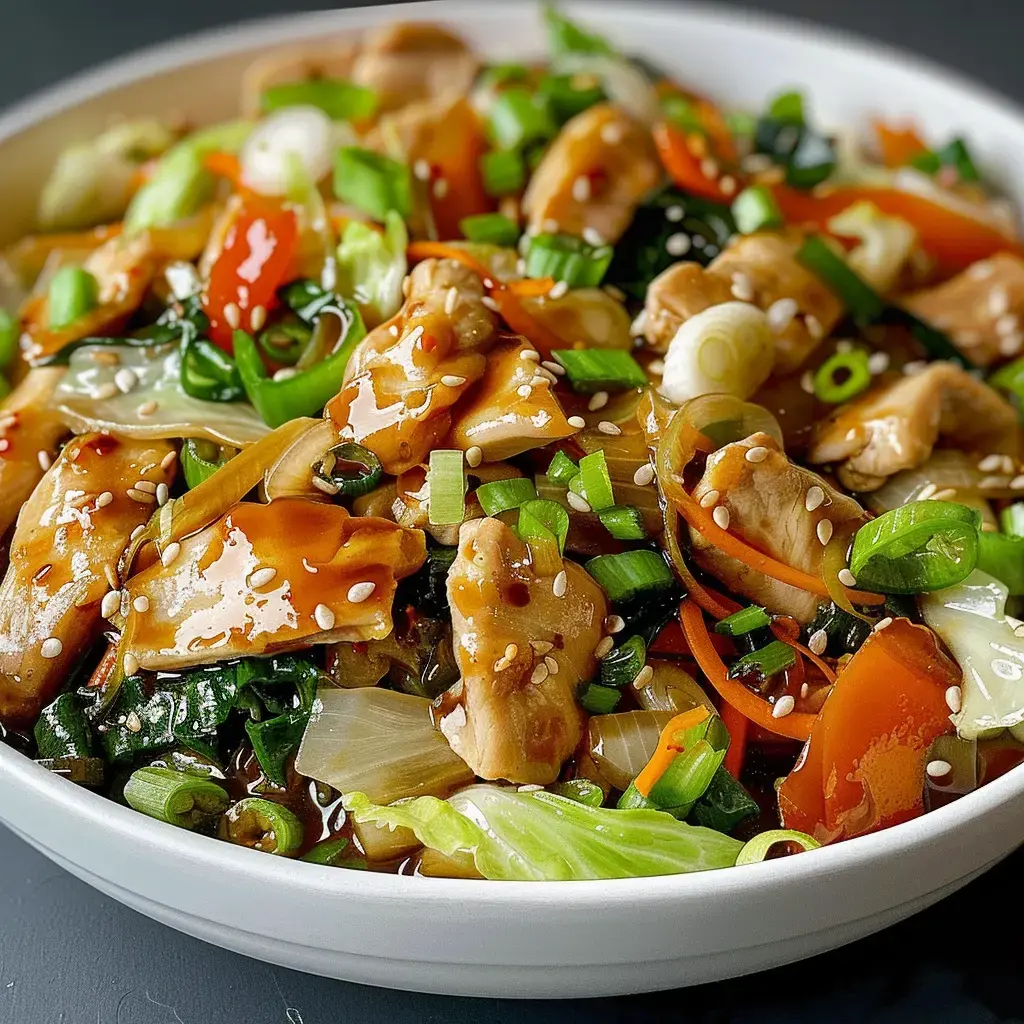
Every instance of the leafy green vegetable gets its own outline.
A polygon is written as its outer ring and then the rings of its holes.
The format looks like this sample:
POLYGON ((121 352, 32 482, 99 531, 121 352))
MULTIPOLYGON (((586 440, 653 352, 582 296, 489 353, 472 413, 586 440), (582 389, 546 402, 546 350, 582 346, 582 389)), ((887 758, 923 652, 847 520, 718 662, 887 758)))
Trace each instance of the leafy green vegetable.
POLYGON ((408 235, 404 220, 396 211, 389 211, 385 217, 383 234, 358 221, 350 221, 344 231, 337 252, 337 288, 340 294, 351 298, 359 305, 364 316, 371 324, 382 322, 394 315, 402 305, 402 284, 407 271, 406 249, 408 244, 408 235))
POLYGON ((689 819, 694 824, 714 829, 718 831, 728 833, 743 821, 755 816, 759 813, 759 807, 743 786, 732 776, 724 766, 719 766, 708 787, 692 808, 689 819))
POLYGON ((544 791, 527 792, 478 784, 454 794, 448 801, 426 796, 388 806, 375 805, 362 793, 352 792, 342 800, 357 822, 411 828, 423 845, 449 855, 472 854, 477 870, 491 880, 567 880, 647 876, 705 870, 733 865, 743 844, 713 830, 687 825, 660 811, 596 808, 544 791))
POLYGON ((79 699, 73 693, 63 693, 41 712, 33 730, 39 759, 84 758, 91 756, 93 749, 92 734, 79 699))
POLYGON ((544 4, 543 15, 547 31, 548 47, 552 56, 559 56, 566 53, 591 53, 611 55, 616 52, 610 43, 601 36, 585 31, 574 22, 558 12, 553 4, 544 4))

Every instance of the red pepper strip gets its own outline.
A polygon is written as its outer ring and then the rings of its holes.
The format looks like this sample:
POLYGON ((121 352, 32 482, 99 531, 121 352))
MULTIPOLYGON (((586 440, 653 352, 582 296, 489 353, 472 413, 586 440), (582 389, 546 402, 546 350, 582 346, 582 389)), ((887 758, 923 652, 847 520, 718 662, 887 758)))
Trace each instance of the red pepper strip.
POLYGON ((750 723, 746 716, 736 709, 728 701, 723 701, 720 710, 720 716, 730 736, 730 743, 723 764, 725 768, 735 778, 739 778, 744 764, 750 723))
POLYGON ((890 188, 872 188, 852 186, 806 192, 777 184, 772 190, 787 223, 811 226, 821 231, 828 231, 828 220, 858 201, 869 201, 886 214, 904 219, 917 229, 922 247, 937 261, 939 272, 944 276, 952 276, 974 263, 1004 251, 1024 256, 1024 245, 1006 236, 993 227, 957 212, 919 195, 890 188))
POLYGON ((699 706, 673 717, 661 732, 656 750, 648 762, 634 780, 633 785, 642 796, 647 797, 653 787, 662 776, 679 753, 684 752, 684 748, 675 739, 676 735, 701 723, 710 715, 707 707, 699 706))
POLYGON ((885 167, 896 168, 909 164, 913 158, 927 151, 928 148, 913 127, 896 127, 881 121, 874 121, 874 128, 885 167))
POLYGON ((239 192, 243 191, 241 167, 238 157, 232 153, 222 152, 212 152, 203 157, 202 162, 204 167, 214 175, 228 179, 232 184, 234 190, 239 192))
POLYGON ((702 198, 724 203, 730 203, 741 186, 734 174, 721 177, 710 177, 705 174, 705 161, 709 158, 693 151, 701 146, 706 147, 706 143, 700 133, 693 133, 689 136, 682 130, 666 122, 658 122, 651 131, 660 160, 672 181, 683 191, 702 198), (727 177, 731 178, 732 188, 723 188, 722 182, 727 177), (701 141, 691 147, 690 140, 693 134, 701 141))
POLYGON ((700 608, 690 599, 684 599, 680 607, 680 622, 695 659, 708 680, 722 698, 753 723, 771 733, 804 741, 809 737, 816 716, 805 712, 794 712, 779 718, 772 717, 772 706, 753 693, 739 681, 729 679, 726 667, 712 645, 709 633, 700 608))

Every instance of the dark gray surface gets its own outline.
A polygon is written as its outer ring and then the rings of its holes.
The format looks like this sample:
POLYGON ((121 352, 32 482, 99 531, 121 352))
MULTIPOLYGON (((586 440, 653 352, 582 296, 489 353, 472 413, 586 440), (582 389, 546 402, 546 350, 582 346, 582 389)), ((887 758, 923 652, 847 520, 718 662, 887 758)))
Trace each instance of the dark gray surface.
MULTIPOLYGON (((550 1024, 586 1018, 592 1024, 660 1019, 698 1024, 773 1024, 785 1021, 864 1022, 950 1022, 974 1024, 1016 1019, 1023 1007, 1015 928, 1024 909, 1020 883, 1024 855, 1018 855, 939 906, 893 929, 840 951, 767 974, 676 993, 570 1004, 550 1002, 523 1004, 394 993, 310 977, 229 954, 162 927, 90 890, 0 828, 0 1023, 5 1024, 389 1024, 475 1022, 550 1024)), ((0 68, 0 107, 86 67, 139 46, 240 18, 281 13, 289 8, 276 0, 178 0, 164 4, 135 0, 6 0, 0 7, 0 37, 5 43, 0 68)), ((1024 63, 1019 55, 1024 6, 1017 0, 761 0, 760 8, 823 21, 907 47, 964 71, 1024 101, 1024 63)), ((748 4, 723 0, 722 6, 745 8, 748 4)))

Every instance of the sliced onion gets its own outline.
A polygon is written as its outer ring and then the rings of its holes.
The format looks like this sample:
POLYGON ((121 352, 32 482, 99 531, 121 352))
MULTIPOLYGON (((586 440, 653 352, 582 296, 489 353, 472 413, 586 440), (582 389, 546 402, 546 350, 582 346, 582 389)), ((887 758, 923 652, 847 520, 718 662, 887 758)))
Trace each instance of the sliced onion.
POLYGON ((642 708, 652 712, 668 712, 675 715, 703 705, 712 713, 716 712, 713 703, 694 678, 679 665, 668 661, 651 661, 649 664, 654 673, 650 681, 635 690, 636 697, 642 708))
POLYGON ((532 316, 565 342, 567 348, 577 345, 591 348, 632 350, 634 341, 630 332, 631 320, 623 305, 600 288, 581 288, 572 290, 556 300, 543 296, 525 297, 521 300, 532 316))
POLYGON ((951 500, 966 503, 969 497, 994 498, 1010 498, 1020 495, 1009 486, 1017 471, 1015 467, 1011 473, 979 470, 977 460, 958 450, 935 450, 926 461, 919 466, 896 474, 888 479, 881 487, 866 496, 866 504, 874 512, 881 513, 918 499, 925 487, 933 484, 936 492, 953 488, 957 493, 951 500))
POLYGON ((589 753, 602 776, 616 789, 625 790, 655 752, 660 734, 675 712, 647 711, 626 712, 593 716, 589 723, 589 753))
POLYGON ((334 123, 322 110, 311 106, 294 106, 272 113, 252 131, 242 148, 240 155, 242 179, 245 185, 261 194, 279 196, 287 194, 294 180, 294 159, 298 160, 303 170, 313 182, 318 182, 330 172, 337 142, 334 123))
POLYGON ((680 408, 678 414, 700 432, 706 434, 716 447, 744 439, 754 433, 763 432, 775 439, 781 447, 783 443, 782 430, 774 416, 763 407, 726 394, 707 394, 687 401, 680 408))
POLYGON ((652 124, 662 115, 657 93, 651 80, 641 69, 624 59, 610 55, 573 52, 559 55, 553 63, 553 70, 558 74, 588 73, 599 77, 610 100, 643 124, 652 124))
POLYGON ((313 465, 319 461, 330 447, 338 442, 338 434, 330 420, 322 420, 314 423, 290 445, 280 455, 267 469, 264 475, 263 486, 264 495, 268 501, 285 497, 304 497, 325 499, 329 496, 313 484, 313 465))
POLYGON ((296 760, 296 770, 302 775, 330 785, 342 793, 363 792, 374 802, 385 804, 404 797, 427 795, 444 796, 475 779, 468 765, 454 753, 443 735, 435 729, 430 714, 430 700, 377 688, 345 689, 321 689, 318 693, 319 710, 310 718, 296 760))
POLYGON ((419 848, 420 844, 411 830, 403 827, 392 829, 387 826, 353 822, 353 830, 358 844, 369 861, 379 863, 390 862, 407 855, 419 848))

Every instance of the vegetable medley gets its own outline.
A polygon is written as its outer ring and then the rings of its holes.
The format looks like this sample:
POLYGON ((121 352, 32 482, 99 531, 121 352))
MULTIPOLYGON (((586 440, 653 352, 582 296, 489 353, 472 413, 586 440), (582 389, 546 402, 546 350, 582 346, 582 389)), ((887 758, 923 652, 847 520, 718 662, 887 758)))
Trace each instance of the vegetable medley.
POLYGON ((789 855, 898 824, 970 791, 1024 760, 1024 474, 1020 412, 1024 394, 1024 252, 1012 210, 990 190, 964 139, 923 140, 911 126, 877 121, 871 141, 818 122, 808 94, 783 92, 758 111, 730 110, 547 9, 548 57, 520 64, 487 64, 442 26, 395 23, 348 46, 329 41, 260 58, 243 77, 240 120, 200 128, 157 118, 122 122, 62 153, 40 195, 37 233, 6 249, 0 266, 3 399, 0 409, 0 736, 44 767, 160 820, 271 854, 333 866, 470 878, 559 880, 683 873, 789 855))

